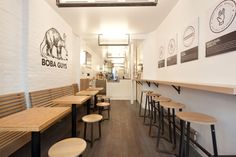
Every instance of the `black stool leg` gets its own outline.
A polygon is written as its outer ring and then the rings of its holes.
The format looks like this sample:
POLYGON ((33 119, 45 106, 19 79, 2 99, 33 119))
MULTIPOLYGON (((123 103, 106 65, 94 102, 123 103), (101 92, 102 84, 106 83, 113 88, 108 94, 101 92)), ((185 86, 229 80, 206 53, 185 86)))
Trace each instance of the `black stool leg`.
POLYGON ((141 113, 142 105, 143 94, 143 90, 141 93, 140 105, 139 108, 139 117, 142 117, 141 113))
POLYGON ((99 139, 100 139, 102 135, 101 134, 101 121, 98 122, 99 126, 99 139))
POLYGON ((162 121, 161 125, 162 123, 162 128, 161 126, 162 130, 162 136, 164 133, 164 109, 165 108, 161 107, 161 113, 162 111, 161 115, 163 115, 161 117, 162 121))
POLYGON ((144 113, 144 119, 143 123, 145 124, 146 115, 147 109, 148 97, 146 96, 145 104, 144 113))
POLYGON ((189 157, 189 153, 190 141, 190 122, 187 122, 187 133, 186 146, 186 157, 189 157))
POLYGON ((108 119, 110 119, 110 106, 108 106, 108 119))
POLYGON ((218 156, 217 144, 216 139, 215 130, 215 126, 213 125, 211 125, 211 131, 212 137, 213 147, 214 155, 215 157, 218 156))
POLYGON ((184 141, 185 127, 185 121, 181 120, 180 119, 181 133, 180 137, 179 152, 179 157, 184 157, 184 141))
POLYGON ((174 144, 174 148, 176 148, 176 132, 175 119, 175 109, 172 109, 172 113, 173 127, 173 136, 174 144))
POLYGON ((161 120, 162 114, 159 103, 158 101, 159 113, 159 124, 157 138, 157 148, 159 148, 159 146, 161 135, 161 131, 162 123, 161 125, 162 121, 161 120))
POLYGON ((84 122, 84 138, 86 141, 86 136, 87 124, 88 123, 84 122))
POLYGON ((154 112, 154 123, 158 122, 157 121, 157 117, 156 119, 157 114, 157 112, 156 114, 157 110, 155 104, 156 104, 154 100, 153 102, 154 112))
MULTIPOLYGON (((152 103, 151 106, 150 105, 151 109, 150 121, 149 126, 149 136, 151 136, 152 124, 153 126, 152 122, 153 124, 153 118, 154 114, 153 116, 154 109, 153 105, 152 103)), ((151 100, 151 101, 153 104, 152 99, 152 97, 151 100)))
POLYGON ((93 138, 93 123, 91 123, 91 147, 93 147, 93 141, 94 143, 93 138))
POLYGON ((168 108, 168 118, 169 132, 169 137, 171 144, 172 142, 172 134, 171 121, 170 108, 168 108))

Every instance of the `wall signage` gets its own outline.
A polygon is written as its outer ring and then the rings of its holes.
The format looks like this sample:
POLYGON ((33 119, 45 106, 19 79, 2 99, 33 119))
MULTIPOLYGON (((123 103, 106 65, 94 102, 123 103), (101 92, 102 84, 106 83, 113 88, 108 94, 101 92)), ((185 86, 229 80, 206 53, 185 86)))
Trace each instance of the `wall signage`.
POLYGON ((198 54, 199 36, 198 30, 199 25, 198 18, 197 18, 192 22, 185 26, 181 33, 182 34, 181 37, 182 37, 180 41, 181 43, 180 47, 181 51, 181 63, 187 62, 195 60, 199 59, 198 58, 198 54))
POLYGON ((208 36, 207 35, 206 50, 206 57, 208 57, 225 53, 231 52, 236 50, 236 22, 235 18, 236 14, 236 0, 221 0, 210 9, 207 16, 208 24, 207 28, 207 32, 208 36))
POLYGON ((178 42, 177 38, 178 40, 178 36, 176 33, 176 35, 169 39, 168 46, 167 61, 167 66, 169 66, 177 64, 177 60, 178 46, 178 42))
POLYGON ((159 51, 158 58, 159 56, 158 67, 158 68, 162 68, 165 67, 165 50, 164 46, 160 46, 159 51))
POLYGON ((63 69, 67 69, 68 53, 68 52, 66 48, 66 36, 65 32, 63 35, 63 39, 62 37, 58 30, 54 28, 49 28, 51 29, 47 30, 45 34, 42 42, 40 45, 40 51, 42 59, 42 66, 58 68, 63 69))

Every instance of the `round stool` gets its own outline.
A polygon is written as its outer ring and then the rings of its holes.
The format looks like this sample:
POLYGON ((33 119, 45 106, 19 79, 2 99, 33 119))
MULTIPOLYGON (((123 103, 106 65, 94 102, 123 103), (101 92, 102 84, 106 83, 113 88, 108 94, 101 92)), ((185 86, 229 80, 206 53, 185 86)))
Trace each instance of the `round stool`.
POLYGON ((103 120, 109 120, 110 118, 110 106, 111 106, 109 102, 101 102, 96 104, 98 105, 97 106, 99 110, 99 114, 101 114, 101 116, 103 111, 108 111, 108 118, 106 119, 103 118, 103 120))
POLYGON ((218 156, 217 145, 216 141, 215 128, 216 119, 215 118, 205 114, 193 112, 180 112, 175 115, 181 120, 181 133, 180 148, 179 155, 182 156, 189 157, 189 152, 190 134, 190 123, 196 123, 206 125, 210 125, 212 137, 213 148, 214 154, 213 156, 218 156), (184 136, 185 132, 184 127, 185 129, 185 124, 187 121, 187 131, 186 148, 184 153, 184 136))
POLYGON ((80 138, 68 138, 66 139, 65 139, 56 143, 52 146, 51 147, 48 152, 48 156, 51 157, 73 157, 78 156, 82 157, 82 154, 86 148, 86 141, 80 138))
POLYGON ((110 97, 106 95, 97 95, 97 97, 98 101, 103 102, 109 102, 110 104, 110 97))
MULTIPOLYGON (((171 101, 167 102, 162 102, 160 103, 161 109, 161 114, 163 117, 164 108, 168 109, 167 110, 167 114, 169 130, 169 140, 171 143, 174 142, 174 150, 176 147, 176 133, 175 116, 175 111, 178 110, 181 112, 185 107, 185 105, 177 102, 171 101), (172 122, 173 132, 173 142, 172 139, 172 131, 171 124, 172 122), (172 121, 171 123, 171 119, 170 110, 172 110, 172 121)), ((159 144, 161 136, 160 135, 160 131, 161 129, 159 128, 157 140, 157 148, 159 148, 159 144)), ((162 126, 161 124, 160 126, 162 126)))
MULTIPOLYGON (((141 95, 139 107, 139 117, 143 117, 142 113, 141 115, 142 106, 143 94, 145 94, 153 91, 146 90, 142 90, 141 93, 141 95)), ((146 100, 147 102, 147 99, 146 100)))
POLYGON ((146 93, 146 98, 144 112, 144 117, 143 115, 144 119, 143 123, 145 124, 146 119, 147 117, 152 118, 153 114, 152 116, 152 112, 151 107, 153 102, 153 98, 161 96, 159 95, 161 94, 151 92, 147 92, 149 93, 146 93), (148 116, 147 113, 147 109, 148 111, 148 116))
MULTIPOLYGON (((164 113, 162 116, 162 114, 164 111, 164 109, 162 113, 161 110, 162 112, 160 105, 161 102, 167 102, 171 101, 171 99, 163 96, 159 96, 161 97, 157 97, 153 98, 154 103, 153 104, 153 108, 157 110, 155 111, 158 111, 159 127, 158 126, 159 130, 161 127, 162 131, 162 134, 164 134, 164 113), (157 103, 157 106, 154 105, 157 103), (161 125, 163 126, 160 126, 161 125)), ((151 121, 149 129, 149 131, 150 133, 152 128, 153 124, 152 126, 152 121, 151 121)))
POLYGON ((94 141, 95 141, 101 138, 101 121, 103 117, 102 115, 96 114, 92 114, 84 116, 83 115, 82 119, 84 123, 84 138, 86 141, 91 143, 91 148, 93 145, 94 141), (99 138, 98 138, 94 140, 93 135, 93 124, 95 123, 98 122, 99 132, 99 138), (91 125, 91 140, 86 139, 87 123, 90 123, 91 125))

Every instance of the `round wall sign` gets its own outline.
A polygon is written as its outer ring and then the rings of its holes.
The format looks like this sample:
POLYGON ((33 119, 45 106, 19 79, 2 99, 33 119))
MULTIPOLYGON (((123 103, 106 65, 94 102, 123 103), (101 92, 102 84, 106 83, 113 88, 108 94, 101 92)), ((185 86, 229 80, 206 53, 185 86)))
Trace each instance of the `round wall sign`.
POLYGON ((188 26, 185 30, 183 34, 183 45, 186 47, 188 47, 192 45, 195 39, 195 28, 192 26, 188 26))
POLYGON ((164 51, 164 47, 162 45, 159 50, 159 59, 163 59, 165 52, 164 51))
POLYGON ((173 39, 172 38, 169 42, 168 48, 168 52, 169 54, 173 54, 175 52, 176 44, 175 40, 173 39))
POLYGON ((228 28, 231 25, 235 18, 236 14, 236 4, 234 0, 224 0, 215 8, 210 18, 209 25, 210 28, 213 33, 218 33, 222 32, 228 28))

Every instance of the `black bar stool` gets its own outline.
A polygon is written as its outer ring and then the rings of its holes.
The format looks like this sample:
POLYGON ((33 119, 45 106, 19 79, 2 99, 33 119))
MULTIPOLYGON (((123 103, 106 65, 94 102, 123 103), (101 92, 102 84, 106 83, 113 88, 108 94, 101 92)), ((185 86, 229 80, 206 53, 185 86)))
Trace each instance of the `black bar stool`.
POLYGON ((93 145, 93 144, 95 141, 100 139, 101 137, 101 121, 103 118, 103 116, 99 114, 88 114, 90 115, 83 116, 82 119, 84 123, 84 138, 86 141, 91 143, 91 148, 93 145), (95 123, 98 122, 99 130, 99 138, 94 139, 93 136, 93 124, 95 123), (87 123, 90 123, 91 125, 91 140, 86 139, 87 125, 87 123))
MULTIPOLYGON (((163 117, 163 111, 165 107, 167 110, 167 115, 169 131, 169 140, 172 144, 173 142, 173 147, 175 150, 176 146, 176 122, 175 124, 176 119, 174 118, 176 118, 175 114, 176 110, 179 110, 181 112, 185 107, 185 105, 177 102, 171 101, 167 102, 160 102, 161 110, 161 114, 163 117), (171 110, 172 112, 172 117, 171 116, 171 110), (172 123, 172 127, 171 128, 171 123, 172 123), (173 127, 173 131, 172 133, 172 129, 173 127), (172 119, 172 122, 171 121, 171 117, 172 119), (173 134, 173 138, 172 136, 173 134)), ((159 144, 161 136, 160 135, 160 128, 159 130, 157 140, 157 147, 159 150, 159 144)))
POLYGON ((146 122, 146 118, 149 117, 150 117, 151 110, 150 112, 151 106, 151 96, 149 94, 153 93, 153 91, 150 91, 146 92, 146 97, 144 111, 143 119, 144 117, 143 122, 145 125, 149 125, 144 122, 146 122), (147 113, 148 111, 148 115, 147 113))
POLYGON ((158 113, 159 125, 158 130, 161 129, 162 129, 162 134, 164 134, 164 113, 162 117, 160 103, 163 102, 167 102, 171 101, 171 99, 163 96, 159 96, 161 97, 154 98, 153 101, 156 102, 154 103, 158 105, 156 107, 158 111, 158 113))
POLYGON ((145 115, 142 115, 141 110, 142 112, 142 107, 143 95, 149 92, 153 92, 152 91, 146 90, 142 90, 141 92, 141 96, 139 106, 139 117, 143 117, 145 115))
POLYGON ((189 157, 189 153, 190 135, 190 123, 196 123, 206 125, 210 125, 211 131, 213 148, 214 154, 213 156, 218 156, 217 143, 216 141, 215 128, 216 119, 215 118, 205 114, 193 112, 180 112, 175 115, 181 120, 181 136, 180 145, 179 156, 181 157, 186 156, 184 157, 189 157), (187 124, 187 131, 186 144, 186 148, 184 144, 185 126, 186 122, 187 124))

